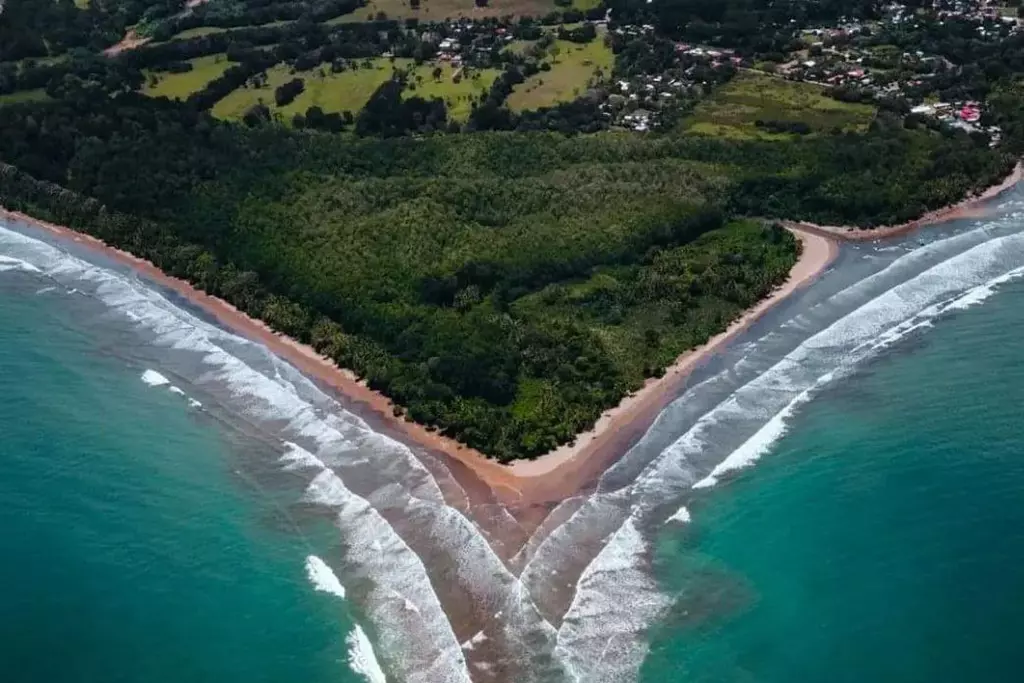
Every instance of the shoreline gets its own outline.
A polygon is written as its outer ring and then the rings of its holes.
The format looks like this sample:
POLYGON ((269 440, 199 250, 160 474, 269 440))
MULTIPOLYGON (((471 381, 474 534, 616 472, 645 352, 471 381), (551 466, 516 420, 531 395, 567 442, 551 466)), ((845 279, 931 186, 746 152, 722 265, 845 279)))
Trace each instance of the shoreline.
POLYGON ((980 205, 992 200, 1024 179, 1024 161, 1018 161, 1011 172, 1000 182, 975 195, 969 196, 957 203, 931 211, 918 218, 901 224, 880 226, 868 229, 852 226, 821 225, 805 221, 784 220, 779 222, 787 228, 804 230, 828 238, 855 242, 870 241, 903 235, 923 227, 942 222, 965 218, 980 217, 980 205))
POLYGON ((795 227, 788 227, 802 243, 801 253, 786 282, 730 323, 728 327, 702 345, 684 352, 666 370, 662 377, 649 379, 641 389, 627 396, 616 406, 605 411, 592 428, 577 435, 575 440, 533 460, 519 460, 507 467, 521 480, 528 483, 539 502, 557 500, 560 492, 564 495, 567 483, 572 482, 570 495, 593 483, 607 467, 646 431, 665 407, 679 396, 690 374, 775 306, 815 279, 830 266, 838 254, 838 244, 833 238, 795 227))
POLYGON ((658 379, 652 378, 639 390, 625 397, 618 405, 605 411, 591 429, 577 435, 575 440, 533 460, 504 465, 478 451, 420 425, 393 415, 394 403, 359 380, 355 374, 316 352, 313 348, 273 331, 269 326, 220 299, 199 290, 186 281, 165 274, 152 263, 111 246, 94 237, 23 214, 0 208, 0 219, 25 224, 87 248, 131 268, 148 279, 184 297, 232 331, 264 345, 302 371, 340 394, 344 405, 393 435, 398 435, 435 454, 441 454, 450 470, 469 490, 484 486, 502 503, 525 513, 568 498, 591 485, 602 472, 646 431, 664 407, 677 397, 690 373, 774 306, 822 273, 836 257, 839 246, 833 237, 799 227, 788 228, 800 239, 803 249, 786 282, 701 346, 683 353, 658 379))

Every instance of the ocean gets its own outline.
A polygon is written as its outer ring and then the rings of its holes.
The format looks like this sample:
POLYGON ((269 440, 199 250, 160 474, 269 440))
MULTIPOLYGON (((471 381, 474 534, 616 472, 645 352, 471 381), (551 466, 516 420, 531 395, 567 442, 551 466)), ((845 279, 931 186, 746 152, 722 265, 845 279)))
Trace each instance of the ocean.
POLYGON ((256 344, 231 334, 174 294, 105 258, 21 225, 0 226, 0 497, 5 564, 0 569, 0 668, 6 681, 213 681, 398 682, 853 681, 1014 680, 1024 583, 1024 513, 1015 501, 1024 486, 1023 370, 1014 344, 1024 331, 1024 192, 1018 187, 995 201, 990 217, 944 224, 898 241, 847 245, 822 279, 781 304, 699 372, 638 443, 603 476, 596 492, 569 499, 523 545, 508 549, 518 522, 498 505, 473 501, 437 458, 396 441, 352 407, 256 344))
POLYGON ((657 544, 657 569, 666 589, 679 597, 671 615, 654 631, 652 649, 643 669, 642 681, 757 681, 763 683, 806 681, 905 683, 944 681, 998 682, 1019 680, 1019 634, 1024 631, 1024 412, 1024 366, 1019 357, 1024 330, 1024 282, 1009 283, 982 305, 961 311, 897 350, 864 364, 841 383, 825 389, 792 418, 787 433, 756 466, 688 507, 693 521, 666 531, 657 544))
POLYGON ((0 435, 0 501, 4 510, 0 527, 5 560, 0 567, 0 670, 4 681, 38 682, 323 681, 381 680, 361 617, 342 597, 344 589, 324 559, 338 556, 338 541, 324 520, 298 517, 288 501, 302 496, 303 486, 282 479, 270 484, 259 470, 290 452, 180 388, 152 367, 159 353, 134 330, 135 322, 112 311, 113 291, 101 296, 88 288, 101 272, 76 272, 69 262, 48 277, 9 255, 17 250, 9 242, 0 263, 0 435))

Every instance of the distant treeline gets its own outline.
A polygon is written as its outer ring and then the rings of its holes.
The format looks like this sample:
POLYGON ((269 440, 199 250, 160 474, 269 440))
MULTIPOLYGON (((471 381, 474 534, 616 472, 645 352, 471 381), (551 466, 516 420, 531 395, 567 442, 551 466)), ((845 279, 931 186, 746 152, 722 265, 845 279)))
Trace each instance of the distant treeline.
POLYGON ((243 4, 219 5, 215 3, 201 5, 191 12, 157 23, 153 28, 151 36, 154 40, 165 41, 183 31, 204 26, 225 28, 252 27, 279 22, 302 21, 309 24, 317 24, 354 11, 361 6, 359 0, 318 0, 314 2, 302 1, 248 0, 243 4))

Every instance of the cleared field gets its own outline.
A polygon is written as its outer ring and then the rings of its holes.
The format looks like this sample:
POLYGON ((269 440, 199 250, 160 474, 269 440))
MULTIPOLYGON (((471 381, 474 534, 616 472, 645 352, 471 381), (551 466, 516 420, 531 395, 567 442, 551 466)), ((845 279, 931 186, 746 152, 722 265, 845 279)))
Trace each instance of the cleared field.
POLYGON ((804 123, 815 133, 839 129, 845 131, 865 131, 875 115, 875 108, 869 105, 843 102, 830 98, 823 87, 808 83, 794 82, 745 71, 720 88, 710 97, 699 104, 692 115, 681 124, 686 132, 735 138, 788 138, 793 134, 771 132, 755 125, 757 120, 788 123, 804 123))
POLYGON ((0 106, 4 105, 47 100, 50 97, 42 87, 37 89, 26 90, 0 95, 0 106))
POLYGON ((593 41, 582 45, 567 41, 558 40, 551 48, 546 59, 552 68, 534 75, 521 84, 517 85, 507 101, 509 108, 515 111, 530 110, 572 100, 581 95, 596 77, 599 71, 610 76, 614 58, 610 49, 600 36, 593 41))
POLYGON ((454 69, 448 63, 437 67, 432 64, 424 64, 413 69, 406 84, 405 97, 419 96, 426 99, 437 98, 444 100, 447 107, 449 119, 457 121, 465 121, 471 112, 473 101, 478 100, 480 95, 487 92, 500 73, 497 69, 472 70, 454 69), (434 78, 434 68, 442 69, 437 79, 434 78))
POLYGON ((268 106, 272 112, 278 113, 288 122, 295 113, 304 113, 310 106, 319 106, 326 113, 349 111, 355 114, 363 107, 375 90, 393 74, 395 67, 403 65, 403 60, 397 60, 393 65, 389 60, 375 59, 371 68, 362 67, 333 74, 324 66, 324 75, 320 76, 320 67, 307 72, 293 73, 289 65, 279 64, 267 71, 267 84, 260 88, 245 87, 237 89, 214 105, 212 112, 216 117, 224 119, 241 119, 249 108, 262 102, 268 106), (274 89, 294 78, 303 78, 306 89, 291 103, 283 107, 277 107, 274 98, 274 89))
MULTIPOLYGON (((489 0, 486 7, 477 7, 474 0, 421 0, 418 9, 412 9, 409 0, 369 0, 367 5, 350 14, 330 20, 327 24, 364 21, 382 12, 389 18, 406 18, 415 17, 426 20, 436 20, 461 17, 478 18, 512 15, 521 16, 543 16, 557 8, 553 0, 489 0)), ((580 0, 588 3, 594 0, 580 0)))
POLYGON ((222 75, 233 63, 228 60, 224 53, 189 60, 194 67, 191 71, 179 74, 173 73, 147 72, 147 82, 143 88, 145 94, 154 97, 162 96, 181 100, 186 99, 189 95, 202 89, 211 81, 222 75), (149 80, 151 75, 156 77, 155 85, 149 80))

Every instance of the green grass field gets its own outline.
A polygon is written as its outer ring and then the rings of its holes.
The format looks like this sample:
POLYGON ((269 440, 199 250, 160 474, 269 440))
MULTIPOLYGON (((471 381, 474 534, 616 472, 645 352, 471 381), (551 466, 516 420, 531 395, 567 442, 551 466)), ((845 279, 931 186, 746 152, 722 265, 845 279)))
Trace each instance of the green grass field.
POLYGON ((267 86, 260 88, 239 88, 217 103, 212 110, 213 115, 222 119, 241 119, 248 109, 261 102, 288 121, 297 113, 304 113, 310 106, 320 106, 326 113, 349 111, 355 114, 362 108, 376 89, 393 74, 395 66, 403 66, 403 60, 396 60, 394 66, 388 59, 373 60, 373 67, 353 69, 333 74, 324 66, 324 76, 320 77, 320 68, 300 73, 291 73, 291 68, 283 63, 268 70, 267 86), (294 78, 303 78, 306 89, 291 103, 283 107, 277 107, 274 102, 274 89, 294 78))
POLYGON ((193 70, 182 74, 162 73, 155 73, 157 80, 155 85, 150 84, 149 79, 150 74, 147 72, 147 82, 143 89, 144 94, 154 97, 164 96, 173 99, 184 100, 191 94, 202 89, 206 84, 222 75, 233 63, 227 60, 226 56, 222 53, 189 60, 193 65, 193 70))
POLYGON ((508 107, 515 111, 531 110, 572 100, 584 93, 600 69, 607 77, 611 72, 614 56, 600 35, 595 41, 583 45, 561 40, 556 41, 550 50, 546 59, 551 64, 552 70, 536 74, 517 86, 507 100, 508 107))
POLYGON ((496 69, 472 70, 468 72, 454 69, 448 64, 441 65, 442 73, 436 81, 433 76, 434 64, 424 64, 413 69, 407 82, 405 97, 417 96, 425 98, 439 98, 445 101, 447 107, 449 119, 461 122, 467 120, 472 110, 472 102, 479 99, 480 93, 486 93, 501 72, 496 69), (453 79, 458 73, 458 80, 453 79))
POLYGON ((770 132, 754 125, 757 120, 807 123, 813 132, 826 132, 837 128, 846 131, 865 131, 873 119, 876 110, 870 105, 843 102, 830 98, 823 87, 812 84, 791 81, 744 71, 697 106, 693 114, 682 123, 685 132, 734 138, 786 139, 792 134, 770 132))
POLYGON ((30 102, 41 101, 50 99, 46 92, 42 87, 37 89, 25 90, 0 95, 0 106, 25 102, 30 102))

